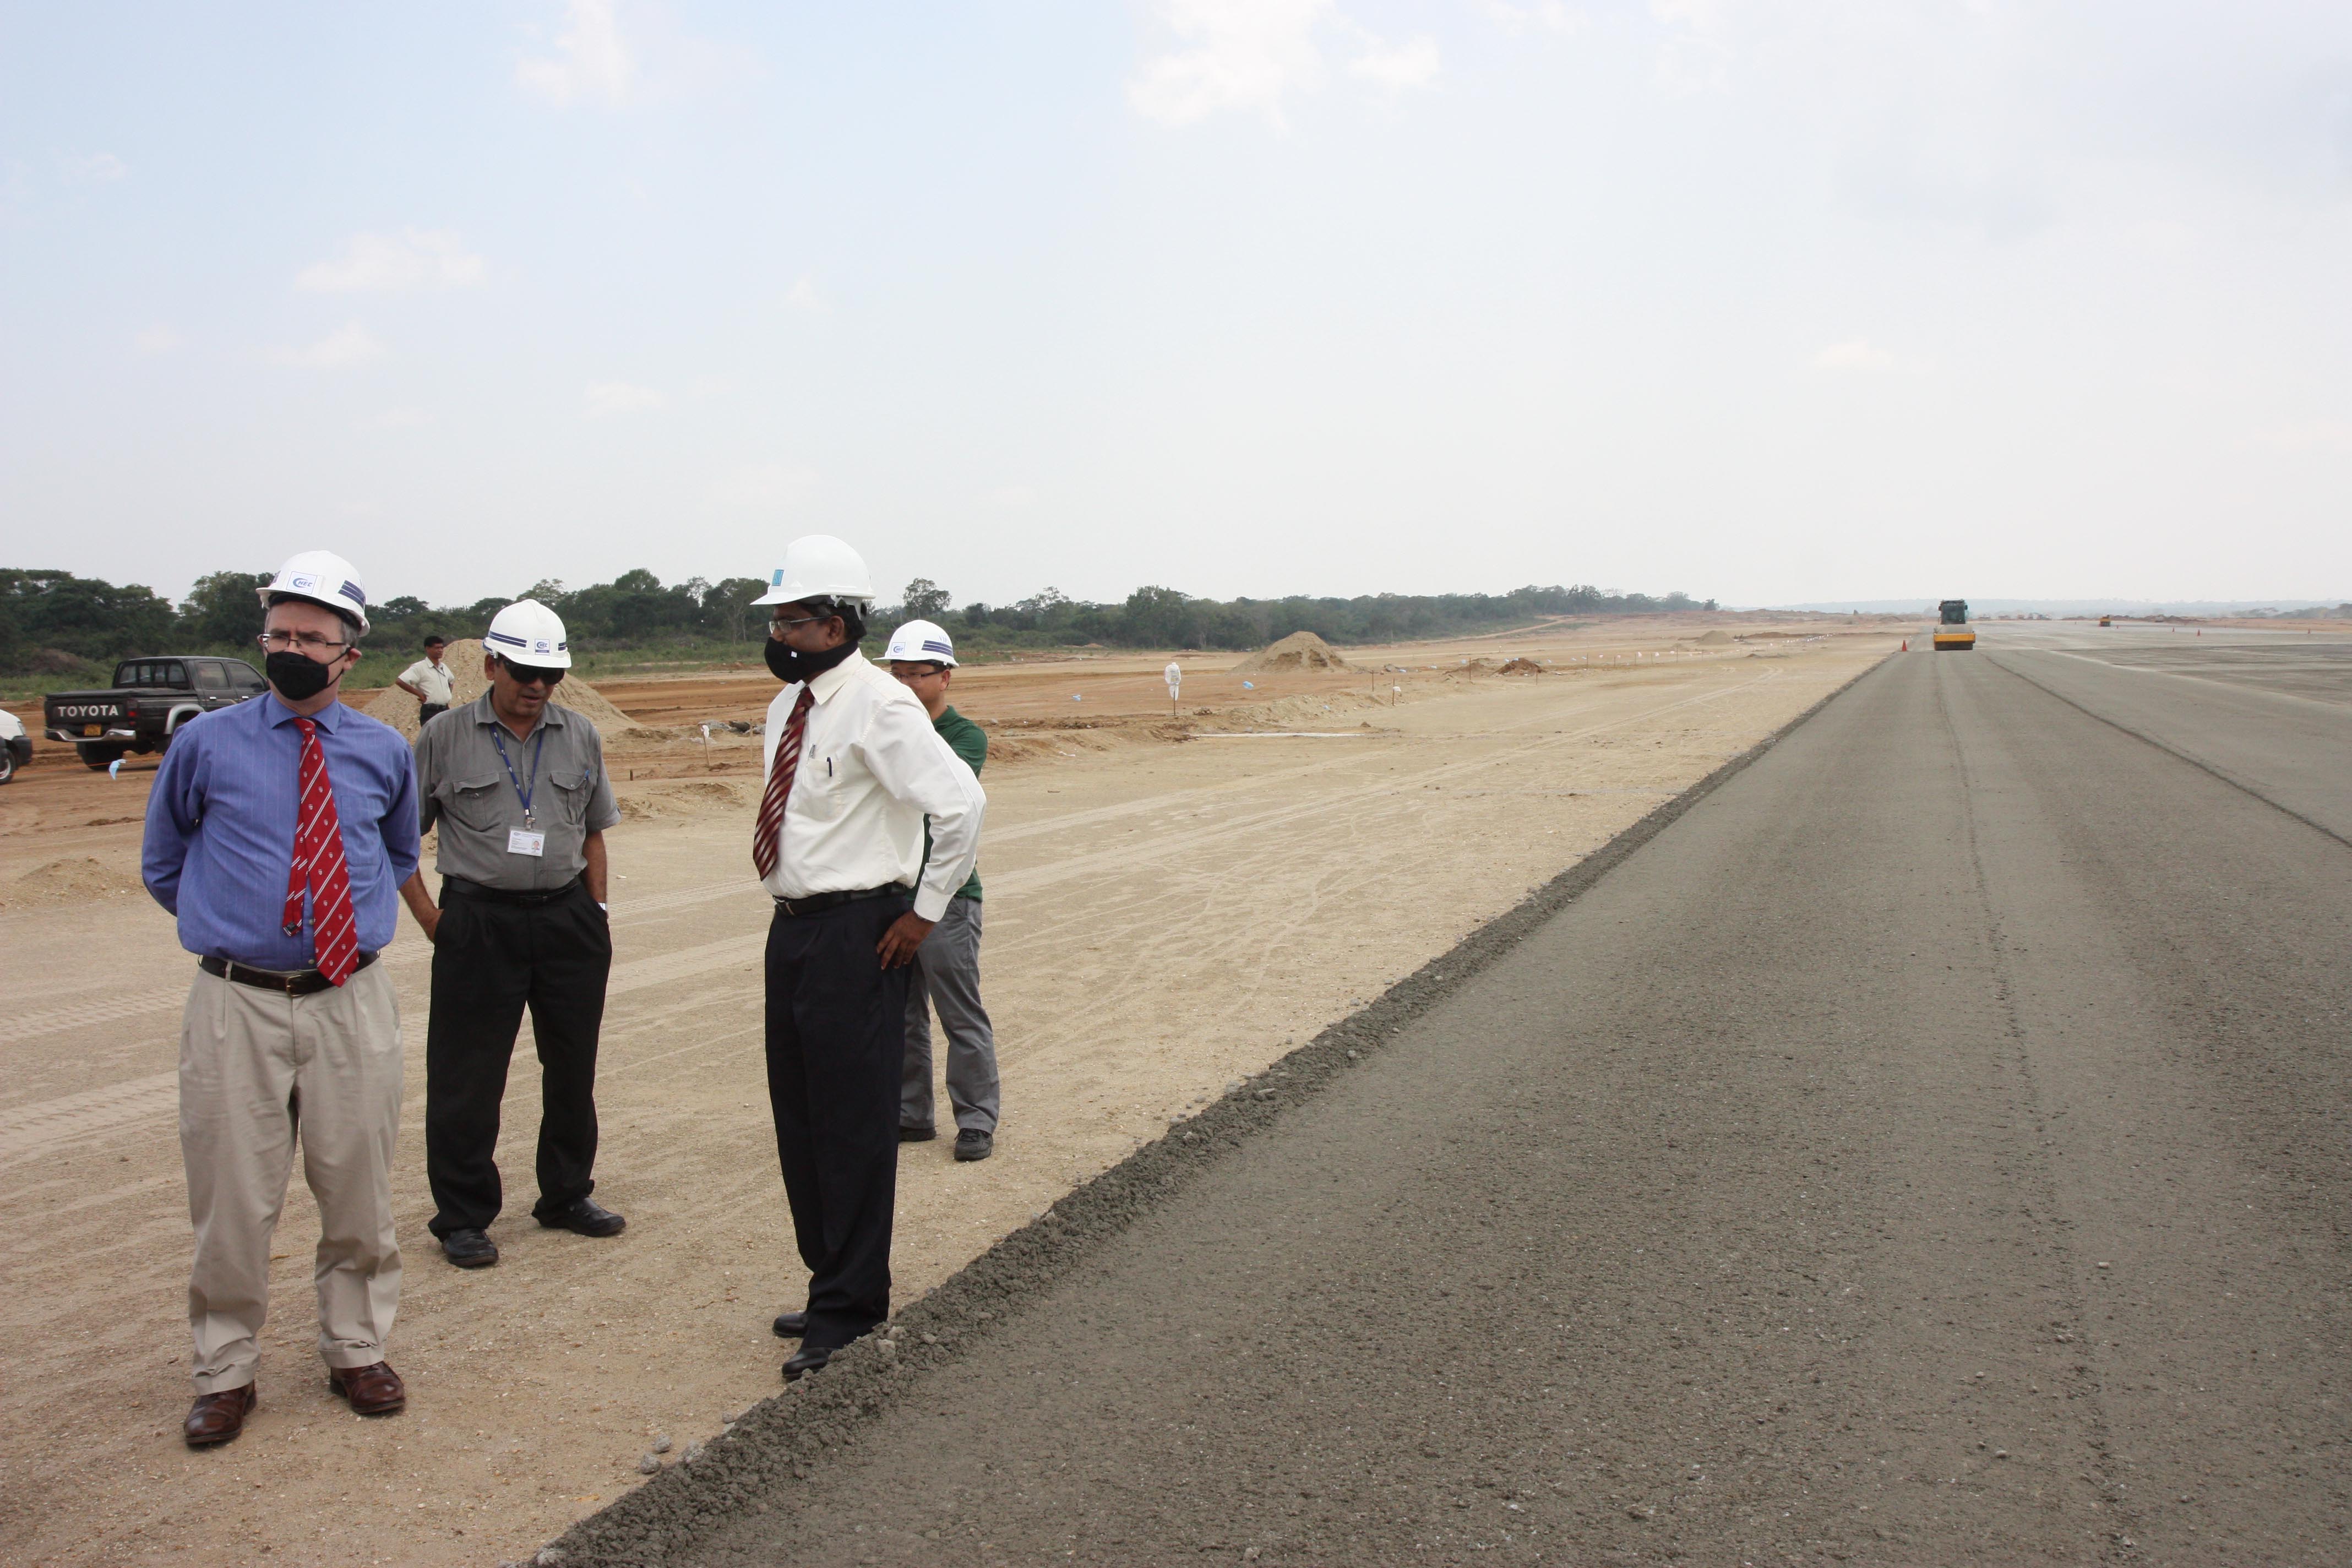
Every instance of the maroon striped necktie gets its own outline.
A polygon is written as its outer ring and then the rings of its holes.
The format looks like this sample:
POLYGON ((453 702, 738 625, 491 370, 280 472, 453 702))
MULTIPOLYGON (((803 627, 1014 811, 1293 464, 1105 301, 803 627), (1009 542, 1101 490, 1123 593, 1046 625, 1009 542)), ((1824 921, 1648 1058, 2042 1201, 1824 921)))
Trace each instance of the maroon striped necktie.
POLYGON ((814 703, 813 692, 803 684, 774 754, 755 827, 753 855, 757 874, 763 882, 774 870, 779 861, 782 827, 788 796, 795 776, 803 743, 806 717, 814 703))
POLYGON ((310 718, 296 718, 303 737, 300 757, 298 826, 281 929, 290 937, 301 930, 306 888, 310 894, 316 968, 331 984, 340 988, 355 970, 358 952, 355 923, 340 822, 316 724, 310 718))

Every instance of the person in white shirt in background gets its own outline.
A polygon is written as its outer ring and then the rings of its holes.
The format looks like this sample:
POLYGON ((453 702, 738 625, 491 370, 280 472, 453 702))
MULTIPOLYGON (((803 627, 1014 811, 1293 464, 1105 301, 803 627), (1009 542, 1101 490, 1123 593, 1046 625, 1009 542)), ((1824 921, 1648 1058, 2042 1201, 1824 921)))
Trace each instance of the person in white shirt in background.
POLYGON ((857 652, 874 595, 864 560, 843 541, 820 534, 793 541, 758 605, 772 607, 767 664, 786 685, 771 704, 764 733, 765 782, 753 835, 753 866, 774 904, 765 953, 767 1071, 779 1155, 800 1254, 811 1275, 805 1310, 779 1314, 773 1331, 802 1344, 782 1368, 788 1383, 824 1367, 835 1352, 887 1319, 905 1014, 912 956, 973 869, 986 800, 975 776, 940 738, 916 696, 857 652), (924 860, 926 817, 932 847, 924 860))
POLYGON ((454 699, 454 679, 442 658, 446 641, 437 634, 426 637, 423 644, 425 658, 412 664, 396 678, 395 684, 420 701, 419 727, 447 710, 454 699))

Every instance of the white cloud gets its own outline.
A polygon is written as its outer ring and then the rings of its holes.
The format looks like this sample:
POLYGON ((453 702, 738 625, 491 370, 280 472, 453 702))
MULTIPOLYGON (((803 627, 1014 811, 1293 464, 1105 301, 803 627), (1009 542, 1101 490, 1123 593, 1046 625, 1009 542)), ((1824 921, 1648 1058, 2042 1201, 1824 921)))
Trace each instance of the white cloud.
POLYGON ((1651 16, 1668 31, 1655 61, 1654 80, 1661 89, 1674 95, 1687 95, 1721 88, 1726 83, 1729 30, 1721 0, 1650 0, 1651 16))
POLYGON ((432 416, 423 410, 405 405, 387 409, 358 423, 356 427, 368 430, 395 430, 417 427, 431 423, 432 416))
POLYGON ((280 350, 273 356, 278 363, 314 368, 341 368, 362 363, 381 356, 385 347, 361 323, 354 320, 310 344, 297 349, 280 350))
POLYGON ((604 417, 664 406, 666 395, 656 389, 622 382, 589 383, 583 389, 583 412, 589 417, 604 417))
POLYGON ((130 172, 128 165, 120 158, 109 153, 100 153, 66 160, 63 165, 63 176, 68 184, 99 184, 118 181, 127 177, 130 172))
POLYGON ((711 499, 719 505, 743 510, 770 510, 788 505, 804 493, 815 482, 816 476, 811 469, 786 463, 746 465, 719 477, 711 487, 711 499))
POLYGON ((1364 53, 1349 64, 1349 73, 1392 91, 1427 87, 1439 72, 1440 56, 1434 38, 1421 36, 1392 46, 1374 37, 1368 39, 1364 53))
POLYGON ((1033 486, 1026 484, 1015 484, 998 488, 989 492, 987 498, 989 504, 997 509, 1006 510, 1025 510, 1036 503, 1037 492, 1033 486))
POLYGON ((363 233, 353 236, 341 257, 307 267, 297 276, 297 286, 304 290, 321 292, 395 292, 476 286, 484 280, 486 270, 482 258, 467 251, 459 236, 452 230, 425 231, 411 228, 395 235, 363 233))
POLYGON ((620 32, 616 0, 568 0, 568 26, 555 37, 553 56, 524 58, 518 63, 515 80, 527 92, 558 107, 582 101, 616 107, 629 100, 639 78, 635 58, 620 32))
POLYGON ((2255 433, 2247 438, 2245 445, 2258 449, 2289 453, 2352 453, 2352 419, 2316 419, 2255 433))
POLYGON ((1331 0, 1160 0, 1160 12, 1170 32, 1192 45, 1150 60, 1127 88, 1129 103, 1139 114, 1170 126, 1186 124, 1224 110, 1262 110, 1272 123, 1282 126, 1281 102, 1288 92, 1316 88, 1324 77, 1322 59, 1312 36, 1317 24, 1334 14, 1331 0))
POLYGON ((804 274, 794 280, 783 297, 783 303, 787 308, 813 314, 825 313, 829 308, 811 275, 804 274))
POLYGON ((1514 34, 1538 28, 1563 36, 1576 29, 1578 23, 1560 0, 1534 0, 1528 4, 1514 4, 1507 0, 1472 0, 1475 8, 1507 31, 1514 34))
POLYGON ((1811 363, 1817 369, 1843 372, 1875 373, 1896 369, 1901 363, 1896 356, 1863 338, 1824 347, 1812 355, 1811 363))
POLYGON ((1172 126, 1188 124, 1224 110, 1258 111, 1277 130, 1287 128, 1282 107, 1286 96, 1319 88, 1328 73, 1316 32, 1327 25, 1357 42, 1360 51, 1348 66, 1349 74, 1390 92, 1428 86, 1440 69, 1437 42, 1423 35, 1392 45, 1339 13, 1335 0, 1156 0, 1156 11, 1166 30, 1183 44, 1148 60, 1128 85, 1129 105, 1145 117, 1172 126))
POLYGON ((184 340, 179 332, 170 327, 158 325, 139 332, 133 337, 133 343, 138 352, 146 354, 163 354, 172 353, 184 346, 184 340))

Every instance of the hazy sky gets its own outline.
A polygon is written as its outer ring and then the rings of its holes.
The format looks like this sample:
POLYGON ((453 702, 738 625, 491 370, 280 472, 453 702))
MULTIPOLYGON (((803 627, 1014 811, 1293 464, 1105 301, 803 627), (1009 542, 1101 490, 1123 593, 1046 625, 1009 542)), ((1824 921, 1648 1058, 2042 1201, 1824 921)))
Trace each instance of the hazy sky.
POLYGON ((1115 597, 1145 582, 1211 595, 1475 590, 1573 581, 1755 603, 1899 595, 2352 596, 2352 5, 1965 0, 976 0, 962 5, 543 0, 215 5, 4 0, 0 26, 0 564, 58 566, 179 594, 195 574, 328 545, 358 562, 374 594, 462 602, 556 578, 763 574, 793 535, 833 531, 863 546, 887 594, 919 573, 969 598, 1115 597))

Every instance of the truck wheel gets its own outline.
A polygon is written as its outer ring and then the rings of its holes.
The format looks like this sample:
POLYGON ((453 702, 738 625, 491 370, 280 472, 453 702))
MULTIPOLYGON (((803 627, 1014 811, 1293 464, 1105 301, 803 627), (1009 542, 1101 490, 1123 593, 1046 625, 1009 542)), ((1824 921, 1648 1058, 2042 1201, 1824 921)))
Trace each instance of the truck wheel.
POLYGON ((5 745, 0 745, 0 784, 4 784, 11 781, 16 769, 16 763, 14 750, 5 745))
POLYGON ((84 764, 92 771, 103 771, 124 755, 126 748, 120 744, 76 742, 75 749, 84 764))

